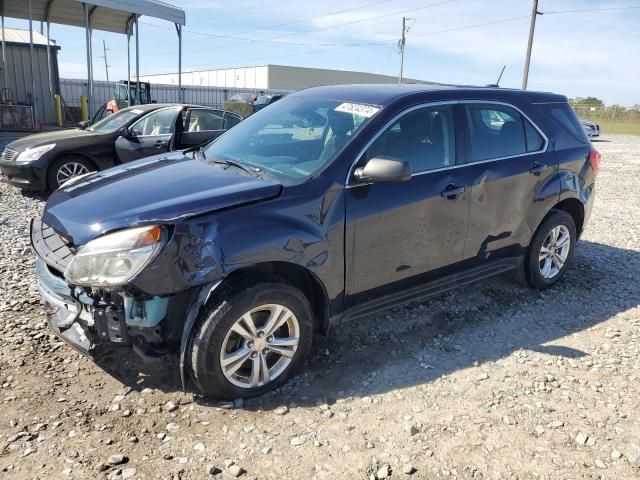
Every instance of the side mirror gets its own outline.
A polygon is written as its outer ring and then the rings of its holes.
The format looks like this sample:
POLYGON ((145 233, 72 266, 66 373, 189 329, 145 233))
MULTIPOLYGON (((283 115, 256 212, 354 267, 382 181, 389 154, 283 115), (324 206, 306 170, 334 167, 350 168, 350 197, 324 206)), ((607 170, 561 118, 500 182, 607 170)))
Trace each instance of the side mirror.
POLYGON ((125 138, 128 138, 132 136, 132 135, 128 127, 122 127, 119 131, 119 135, 125 138))
POLYGON ((409 163, 406 161, 396 159, 381 157, 376 157, 371 159, 362 167, 357 168, 354 173, 355 178, 360 182, 404 182, 411 180, 411 169, 409 163))
POLYGON ((84 130, 88 128, 89 124, 89 122, 87 121, 82 121, 77 124, 79 129, 84 130))

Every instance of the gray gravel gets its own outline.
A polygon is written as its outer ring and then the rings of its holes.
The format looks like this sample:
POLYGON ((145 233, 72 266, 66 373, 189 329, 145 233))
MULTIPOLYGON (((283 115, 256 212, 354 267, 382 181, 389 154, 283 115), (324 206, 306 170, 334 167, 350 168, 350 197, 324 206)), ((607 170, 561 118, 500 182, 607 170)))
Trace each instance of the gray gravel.
POLYGON ((631 479, 640 477, 640 146, 640 136, 617 135, 595 144, 604 155, 593 216, 578 247, 575 263, 561 285, 542 293, 519 287, 506 278, 498 278, 374 316, 370 320, 342 328, 329 340, 319 338, 306 371, 275 393, 245 402, 215 403, 181 392, 177 372, 163 365, 142 365, 132 356, 110 351, 100 353, 97 365, 75 353, 47 332, 43 310, 36 292, 28 236, 28 219, 42 209, 42 201, 0 184, 0 477, 15 478, 181 479, 232 478, 288 479, 465 478, 506 479, 631 479))

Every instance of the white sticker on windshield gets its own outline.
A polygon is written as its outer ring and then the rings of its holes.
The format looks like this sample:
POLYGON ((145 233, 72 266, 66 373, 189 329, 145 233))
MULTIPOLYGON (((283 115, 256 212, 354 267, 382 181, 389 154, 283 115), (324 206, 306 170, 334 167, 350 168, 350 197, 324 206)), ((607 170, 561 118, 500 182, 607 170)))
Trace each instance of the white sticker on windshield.
POLYGON ((143 110, 139 109, 134 109, 130 111, 133 112, 131 113, 138 114, 143 113, 143 110))
POLYGON ((337 107, 333 110, 340 112, 351 113, 357 115, 363 116, 369 118, 376 114, 381 108, 369 105, 352 103, 342 103, 337 107))

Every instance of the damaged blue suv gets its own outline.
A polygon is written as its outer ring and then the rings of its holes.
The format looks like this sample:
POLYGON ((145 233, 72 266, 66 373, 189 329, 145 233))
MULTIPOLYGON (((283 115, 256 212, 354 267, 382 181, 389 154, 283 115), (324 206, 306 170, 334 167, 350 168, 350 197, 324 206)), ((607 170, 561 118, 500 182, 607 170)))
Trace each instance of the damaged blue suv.
POLYGON ((562 278, 573 258, 576 242, 590 215, 600 158, 563 95, 491 88, 403 85, 354 85, 313 88, 293 94, 258 112, 203 148, 160 155, 70 180, 51 196, 41 218, 32 221, 31 234, 39 285, 52 331, 73 347, 89 355, 99 343, 130 347, 144 359, 178 358, 183 381, 209 396, 228 399, 259 395, 284 383, 303 363, 315 333, 325 333, 348 320, 365 318, 384 308, 421 298, 507 271, 536 289, 549 288, 562 278))

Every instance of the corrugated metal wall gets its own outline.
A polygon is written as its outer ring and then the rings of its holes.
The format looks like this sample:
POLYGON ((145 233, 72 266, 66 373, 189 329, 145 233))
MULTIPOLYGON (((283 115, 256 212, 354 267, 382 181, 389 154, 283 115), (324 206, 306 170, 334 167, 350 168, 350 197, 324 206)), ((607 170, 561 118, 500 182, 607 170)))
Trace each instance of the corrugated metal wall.
MULTIPOLYGON (((16 103, 25 104, 32 104, 32 96, 33 98, 29 48, 29 45, 7 43, 5 48, 7 77, 8 85, 4 85, 4 74, 0 74, 0 88, 9 88, 16 103)), ((55 116, 53 102, 49 89, 46 47, 34 45, 34 75, 36 79, 36 92, 35 99, 39 117, 42 118, 42 111, 45 115, 44 119, 48 123, 55 122, 55 116)), ((52 77, 55 94, 59 90, 59 78, 56 48, 51 48, 52 77)))
MULTIPOLYGON (((183 86, 184 96, 184 102, 197 105, 210 106, 221 108, 225 100, 239 93, 255 93, 255 89, 229 89, 213 87, 183 86)), ((72 79, 61 79, 60 84, 62 96, 67 106, 80 107, 80 95, 86 95, 87 84, 86 80, 72 79)), ((151 98, 159 103, 178 103, 179 93, 177 85, 164 85, 151 83, 151 98)), ((94 81, 94 112, 103 104, 113 97, 116 82, 94 81)), ((258 94, 288 93, 288 91, 263 89, 256 92, 258 94)))

